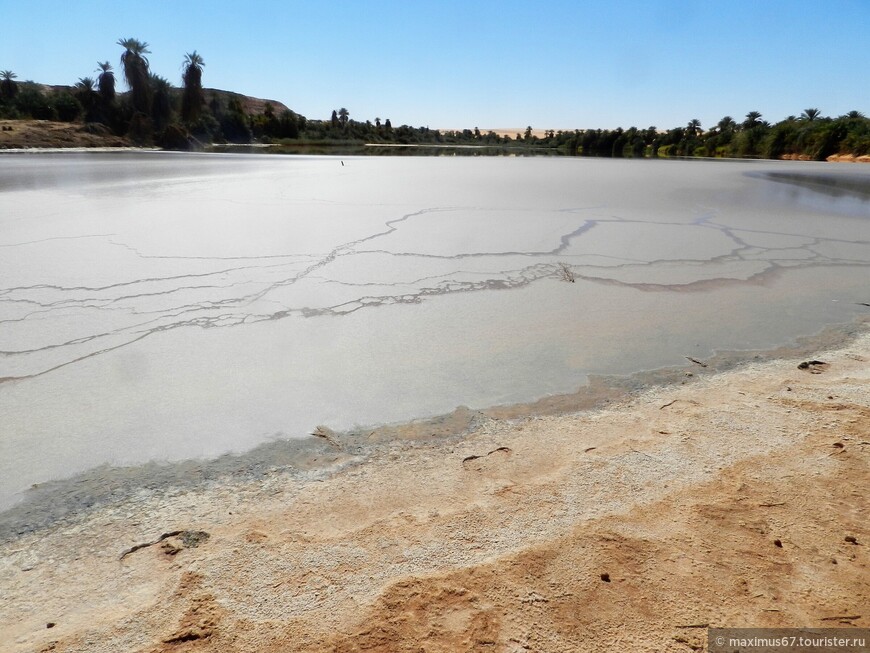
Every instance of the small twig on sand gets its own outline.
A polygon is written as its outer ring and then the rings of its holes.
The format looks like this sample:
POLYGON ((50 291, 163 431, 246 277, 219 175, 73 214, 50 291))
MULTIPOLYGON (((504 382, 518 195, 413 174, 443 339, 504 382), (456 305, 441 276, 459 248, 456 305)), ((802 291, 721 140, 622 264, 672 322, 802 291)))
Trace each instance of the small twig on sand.
POLYGON ((120 556, 119 560, 136 551, 159 543, 168 538, 180 535, 185 531, 179 530, 163 533, 160 537, 153 541, 135 545, 123 551, 120 556))
POLYGON ((786 505, 786 503, 784 502, 779 502, 775 503, 763 503, 759 504, 759 507, 774 507, 786 505))
POLYGON ((659 459, 651 455, 641 451, 637 450, 632 447, 629 447, 629 450, 633 452, 659 462, 661 462, 659 459))
POLYGON ((700 629, 709 627, 709 623, 703 623, 701 624, 678 625, 677 624, 676 628, 683 629, 700 629))
POLYGON ((558 263, 558 267, 561 278, 565 281, 573 283, 575 282, 575 276, 573 271, 569 265, 563 262, 558 263))
POLYGON ((180 530, 173 531, 164 533, 154 541, 138 544, 123 551, 118 559, 121 560, 128 555, 141 549, 155 545, 169 538, 178 536, 182 542, 180 547, 174 546, 170 543, 164 544, 164 549, 167 555, 174 555, 179 552, 182 548, 196 548, 211 537, 209 533, 204 531, 180 530))
POLYGON ((705 363, 694 358, 688 356, 684 357, 691 362, 705 368, 709 366, 705 363))
POLYGON ((815 360, 800 362, 797 367, 802 370, 806 370, 814 374, 820 374, 824 369, 828 367, 828 363, 823 361, 815 360))
POLYGON ((661 406, 660 407, 659 409, 661 410, 674 404, 678 401, 675 399, 661 406))
POLYGON ((845 615, 847 616, 836 616, 826 617, 819 619, 822 621, 853 621, 861 618, 861 615, 855 615, 851 616, 845 615))
POLYGON ((326 427, 322 426, 317 426, 311 434, 313 436, 326 440, 330 444, 340 449, 341 447, 339 443, 331 436, 331 430, 326 427))

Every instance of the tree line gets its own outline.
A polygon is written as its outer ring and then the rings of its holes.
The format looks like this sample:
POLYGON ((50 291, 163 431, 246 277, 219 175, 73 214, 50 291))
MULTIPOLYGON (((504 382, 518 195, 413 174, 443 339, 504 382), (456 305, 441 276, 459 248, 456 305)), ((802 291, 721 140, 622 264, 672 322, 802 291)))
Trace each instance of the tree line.
POLYGON ((121 134, 140 144, 152 144, 171 149, 186 149, 211 143, 301 143, 356 144, 362 143, 472 145, 548 150, 570 155, 609 157, 727 157, 824 159, 833 154, 870 155, 870 120, 857 110, 838 117, 824 117, 818 108, 811 108, 772 125, 757 111, 750 111, 740 123, 728 115, 705 131, 697 118, 673 129, 644 128, 591 129, 568 131, 548 130, 542 139, 534 135, 530 126, 514 137, 473 129, 448 131, 403 125, 394 128, 390 119, 354 120, 346 107, 334 110, 328 120, 311 120, 290 110, 278 111, 268 102, 260 113, 247 112, 241 95, 214 91, 208 98, 202 83, 205 61, 196 50, 184 56, 180 88, 150 70, 148 43, 130 37, 116 41, 122 49, 119 62, 128 93, 116 93, 117 80, 110 61, 98 62, 95 77, 81 77, 74 86, 47 90, 31 82, 17 82, 13 71, 0 71, 0 118, 25 118, 83 122, 87 131, 121 134))
POLYGON ((350 120, 346 109, 334 111, 331 122, 309 121, 306 132, 309 137, 344 139, 351 142, 426 144, 461 144, 548 150, 570 155, 605 157, 655 157, 788 158, 822 160, 833 154, 870 155, 870 120, 857 110, 837 117, 823 117, 819 109, 811 108, 774 124, 765 121, 758 111, 750 111, 740 123, 727 115, 706 131, 699 120, 691 119, 686 125, 665 130, 652 126, 642 129, 635 127, 608 130, 594 129, 567 131, 546 130, 544 137, 535 136, 530 126, 512 137, 489 132, 483 133, 478 128, 444 132, 423 127, 415 128, 404 125, 394 129, 388 121, 382 124, 380 120, 360 122, 350 120))
MULTIPOLYGON (((54 120, 67 122, 82 121, 88 131, 128 136, 134 143, 145 145, 153 144, 170 149, 189 149, 192 145, 216 142, 250 143, 253 138, 254 117, 245 112, 242 96, 231 93, 214 93, 207 99, 202 82, 205 61, 197 51, 185 54, 182 67, 181 87, 176 87, 167 79, 153 72, 147 57, 150 52, 148 43, 134 38, 122 38, 116 42, 122 49, 120 69, 129 91, 125 93, 117 93, 117 80, 110 61, 98 62, 95 77, 83 76, 71 87, 46 88, 32 82, 18 82, 16 74, 10 70, 0 71, 0 118, 54 120)), ((299 117, 294 114, 290 117, 295 126, 299 117)), ((282 116, 279 125, 284 126, 288 116, 282 116)))
POLYGON ((858 110, 836 117, 824 117, 818 108, 808 108, 798 116, 791 115, 779 122, 772 124, 762 119, 762 114, 751 110, 740 123, 726 115, 708 130, 703 130, 700 120, 692 119, 684 126, 661 131, 653 126, 643 129, 584 130, 580 131, 552 133, 543 142, 551 146, 563 147, 571 154, 607 157, 721 157, 823 160, 834 154, 850 154, 856 156, 870 155, 870 121, 858 110))

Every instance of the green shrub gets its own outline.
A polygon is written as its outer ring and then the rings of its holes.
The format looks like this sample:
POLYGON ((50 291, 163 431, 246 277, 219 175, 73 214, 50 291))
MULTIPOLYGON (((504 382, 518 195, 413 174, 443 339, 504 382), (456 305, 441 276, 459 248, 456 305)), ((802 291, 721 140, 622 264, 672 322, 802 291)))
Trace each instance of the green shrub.
POLYGON ((53 102, 57 117, 61 122, 73 122, 82 112, 82 106, 79 101, 70 94, 65 92, 54 95, 53 102))

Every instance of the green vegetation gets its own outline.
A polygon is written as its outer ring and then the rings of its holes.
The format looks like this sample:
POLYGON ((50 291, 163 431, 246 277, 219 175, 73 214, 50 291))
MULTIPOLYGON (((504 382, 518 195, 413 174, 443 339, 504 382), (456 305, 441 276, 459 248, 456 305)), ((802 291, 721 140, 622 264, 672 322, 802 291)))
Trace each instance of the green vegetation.
POLYGON ((28 81, 19 83, 15 72, 0 70, 0 118, 89 122, 89 129, 125 135, 136 143, 174 149, 189 149, 213 143, 248 144, 255 140, 277 146, 273 151, 295 151, 301 148, 359 148, 363 145, 484 146, 498 152, 521 150, 526 153, 553 152, 574 156, 621 157, 730 157, 824 159, 833 154, 870 155, 870 120, 857 110, 838 117, 824 117, 819 108, 809 108, 776 124, 767 123, 757 111, 749 111, 741 123, 727 115, 706 131, 698 119, 690 119, 685 126, 662 130, 655 127, 603 130, 546 131, 540 139, 530 126, 513 137, 479 130, 442 131, 404 125, 394 128, 389 118, 360 121, 352 119, 348 108, 333 109, 328 120, 314 120, 266 102, 263 107, 238 94, 210 90, 208 99, 202 83, 205 61, 196 50, 184 56, 180 89, 150 70, 148 43, 131 37, 116 41, 121 48, 120 63, 129 93, 116 93, 116 77, 109 61, 98 63, 96 79, 85 75, 73 87, 47 87, 28 81))
POLYGON ((664 131, 651 127, 644 129, 586 130, 569 134, 562 132, 544 142, 551 146, 565 147, 570 154, 611 157, 672 157, 716 157, 787 158, 811 160, 823 160, 833 154, 850 154, 857 157, 870 154, 870 121, 857 110, 835 118, 822 116, 818 108, 803 110, 800 117, 790 116, 777 124, 769 124, 758 111, 750 111, 739 124, 731 116, 725 116, 713 127, 704 132, 698 119, 690 120, 686 127, 664 131))
POLYGON ((125 80, 130 88, 130 101, 134 112, 147 116, 150 111, 153 92, 151 83, 148 59, 144 55, 149 53, 148 44, 133 38, 119 39, 117 44, 125 48, 125 52, 121 56, 121 63, 123 68, 125 80))
POLYGON ((11 71, 7 70, 0 73, 0 78, 3 78, 0 82, 0 99, 11 102, 16 97, 18 90, 18 84, 14 81, 17 75, 11 71))
POLYGON ((111 64, 107 61, 98 64, 98 70, 100 74, 97 80, 98 89, 103 107, 108 108, 114 103, 116 95, 115 86, 116 82, 111 64))
POLYGON ((183 122, 191 126, 196 124, 200 117, 205 101, 202 83, 202 74, 205 63, 202 57, 195 50, 185 55, 183 82, 182 106, 181 113, 183 122))

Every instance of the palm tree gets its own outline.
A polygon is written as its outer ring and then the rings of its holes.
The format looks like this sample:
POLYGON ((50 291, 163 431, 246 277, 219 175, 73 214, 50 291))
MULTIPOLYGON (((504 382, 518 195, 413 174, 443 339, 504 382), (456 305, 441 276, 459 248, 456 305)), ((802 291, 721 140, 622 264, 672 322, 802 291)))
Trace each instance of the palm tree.
POLYGON ((115 98, 115 85, 116 81, 113 73, 111 64, 107 61, 105 62, 98 62, 98 70, 100 74, 97 79, 97 84, 100 96, 104 105, 107 106, 111 105, 115 98))
POLYGON ((95 82, 93 78, 89 77, 85 77, 79 79, 75 86, 77 92, 81 92, 85 94, 92 94, 96 92, 95 82))
POLYGON ((144 55, 150 53, 147 42, 141 42, 134 38, 118 39, 117 44, 125 49, 120 60, 124 70, 125 79, 131 91, 131 97, 134 110, 146 114, 150 113, 151 97, 151 87, 149 77, 149 61, 144 55))
POLYGON ((756 111, 751 111, 746 114, 746 118, 742 124, 745 129, 749 129, 759 124, 760 124, 761 113, 756 111))
POLYGON ((202 69, 205 63, 202 57, 195 51, 185 55, 182 78, 184 87, 182 98, 182 120, 187 123, 193 123, 198 119, 205 101, 202 85, 202 69))
POLYGON ((6 70, 1 72, 0 74, 0 94, 3 98, 10 99, 14 98, 18 90, 17 84, 14 80, 18 76, 10 70, 6 70))
POLYGON ((810 108, 804 110, 801 115, 799 119, 810 122, 814 121, 820 114, 820 110, 816 108, 810 108))
POLYGON ((346 128, 349 118, 349 113, 346 108, 342 107, 338 112, 338 118, 343 128, 346 128))
POLYGON ((717 123, 717 127, 720 133, 724 133, 733 131, 737 126, 736 122, 734 120, 731 116, 725 116, 717 123))
POLYGON ((689 137, 694 137, 698 135, 701 131, 701 121, 698 119, 691 119, 688 123, 686 130, 689 137))
POLYGON ((863 113, 854 109, 846 114, 846 117, 850 119, 858 119, 863 118, 865 117, 863 113))
POLYGON ((91 122, 95 121, 95 111, 99 97, 96 91, 94 79, 88 77, 84 77, 79 79, 75 86, 75 95, 85 112, 85 122, 91 122))
POLYGON ((167 79, 157 75, 151 74, 150 81, 153 97, 151 112, 155 130, 161 130, 169 124, 172 115, 171 92, 171 85, 167 79))

